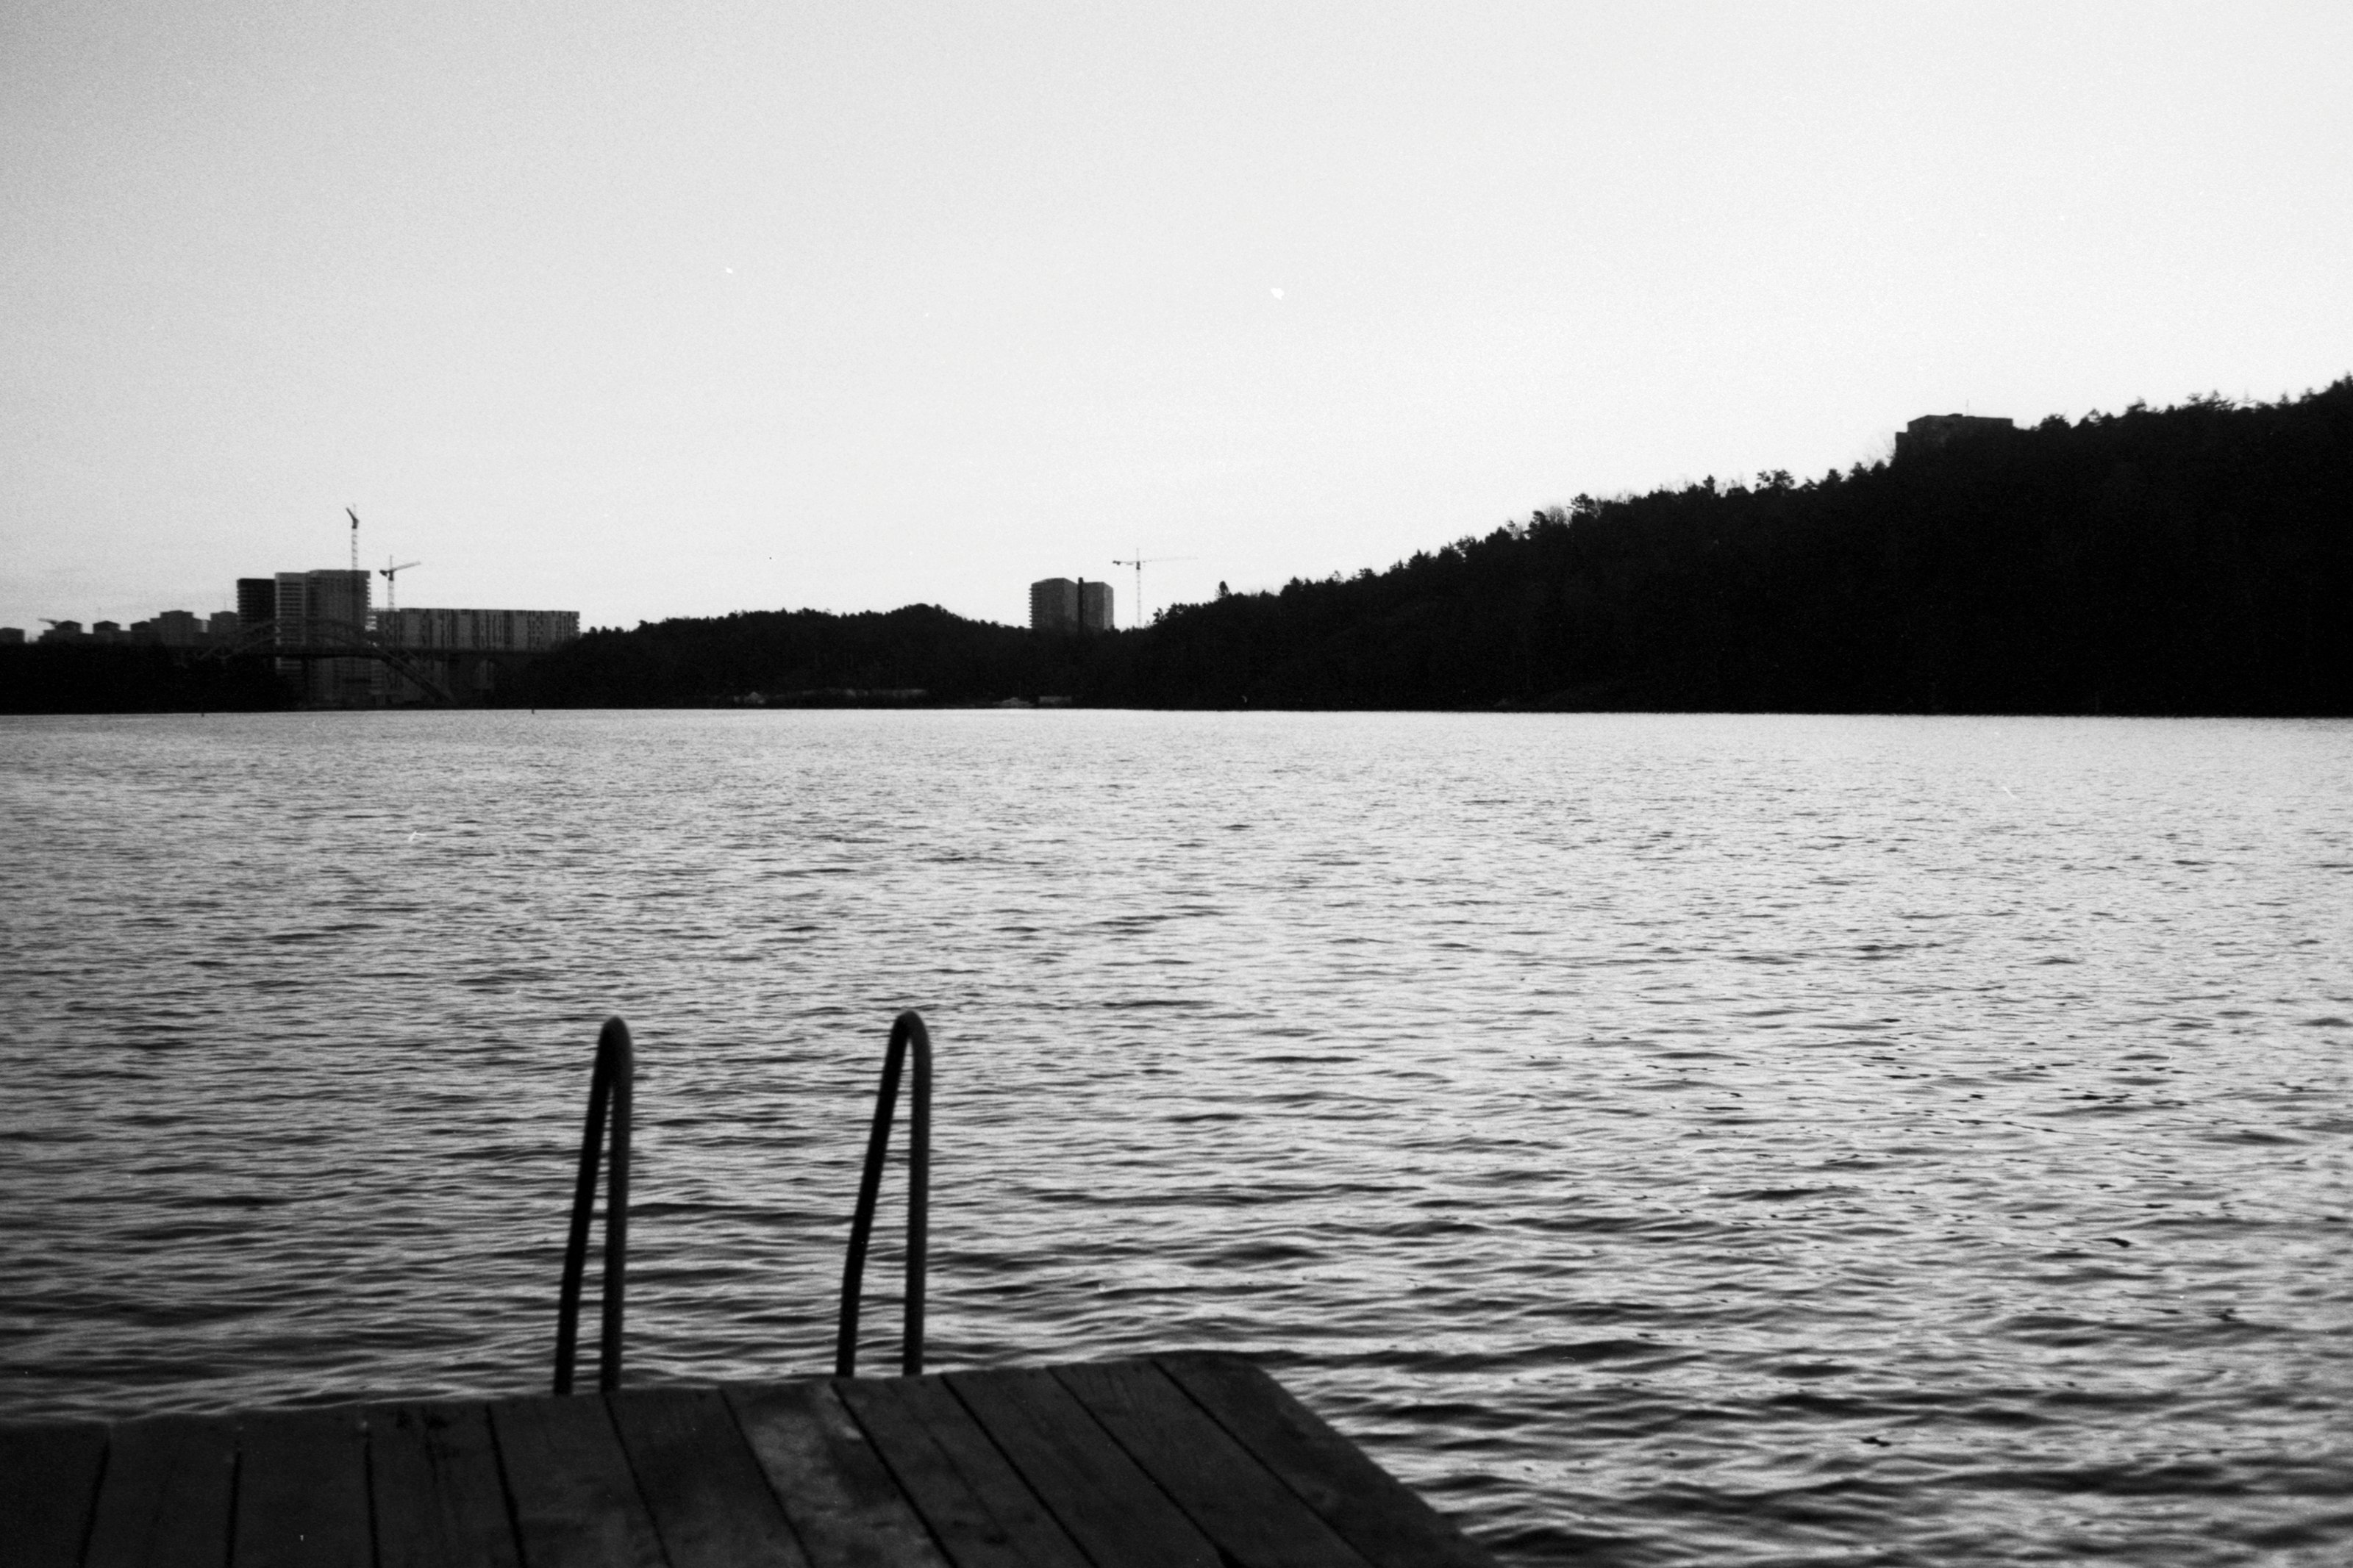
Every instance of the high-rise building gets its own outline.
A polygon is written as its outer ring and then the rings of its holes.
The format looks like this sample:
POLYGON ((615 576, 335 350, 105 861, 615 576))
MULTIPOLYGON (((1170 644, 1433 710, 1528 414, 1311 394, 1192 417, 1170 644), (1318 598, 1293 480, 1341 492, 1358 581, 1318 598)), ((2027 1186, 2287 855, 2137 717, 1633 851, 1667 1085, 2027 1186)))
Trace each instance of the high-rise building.
POLYGON ((216 645, 226 644, 236 639, 242 629, 242 621, 239 612, 224 610, 211 613, 205 634, 208 640, 216 645))
MULTIPOLYGON (((356 638, 367 629, 370 595, 370 573, 338 569, 276 574, 271 616, 278 625, 278 642, 283 645, 321 646, 356 638)), ((240 601, 244 603, 246 584, 240 582, 240 601)))
MULTIPOLYGON (((371 573, 338 569, 278 574, 275 580, 276 642, 280 648, 323 649, 360 642, 367 630, 371 573)), ((322 705, 359 706, 371 702, 375 683, 375 662, 364 658, 280 658, 280 674, 308 675, 304 699, 322 705)))
POLYGON ((1082 581, 1081 584, 1080 621, 1086 629, 1096 631, 1108 631, 1113 628, 1113 597, 1112 585, 1106 581, 1082 581))
POLYGON ((1054 632, 1073 629, 1079 622, 1079 586, 1073 580, 1057 577, 1035 582, 1030 585, 1030 629, 1034 632, 1054 632))
POLYGON ((1030 629, 1037 632, 1055 632, 1080 629, 1104 631, 1112 629, 1113 617, 1113 596, 1108 582, 1064 579, 1057 577, 1032 583, 1030 590, 1030 629))
POLYGON ((276 626, 276 642, 282 646, 301 645, 307 640, 305 619, 307 583, 305 573, 278 573, 275 577, 272 596, 272 619, 276 626))
POLYGON ((305 573, 306 587, 304 613, 312 641, 356 639, 368 628, 372 577, 368 571, 323 570, 305 573))

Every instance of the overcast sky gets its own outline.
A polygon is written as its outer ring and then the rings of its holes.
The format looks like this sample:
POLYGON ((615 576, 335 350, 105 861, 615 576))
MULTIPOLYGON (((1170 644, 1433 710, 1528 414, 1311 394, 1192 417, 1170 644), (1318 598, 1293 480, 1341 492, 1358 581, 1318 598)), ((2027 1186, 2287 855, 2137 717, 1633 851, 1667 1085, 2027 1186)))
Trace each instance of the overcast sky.
POLYGON ((915 601, 1020 622, 1034 577, 1112 576, 1127 625, 1134 579, 1113 558, 1150 555, 1148 605, 1374 566, 1576 495, 1874 458, 1905 419, 1947 410, 2036 418, 2210 391, 2269 399, 2353 373, 2353 5, 1946 5, 816 4, 286 4, 5 0, 0 31, 0 624, 228 606, 236 576, 344 563, 351 504, 368 565, 421 560, 398 584, 405 604, 575 608, 593 625, 755 608, 883 609, 915 601))

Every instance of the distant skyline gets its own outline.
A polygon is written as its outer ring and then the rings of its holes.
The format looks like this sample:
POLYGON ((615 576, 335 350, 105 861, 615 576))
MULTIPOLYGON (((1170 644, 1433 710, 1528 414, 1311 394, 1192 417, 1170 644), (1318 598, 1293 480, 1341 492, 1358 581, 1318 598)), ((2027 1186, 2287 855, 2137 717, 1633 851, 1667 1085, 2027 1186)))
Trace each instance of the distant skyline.
POLYGON ((406 561, 401 602, 577 609, 587 625, 765 608, 885 609, 917 601, 1018 626, 1036 579, 1083 575, 1117 584, 1125 625, 1140 553, 1150 606, 1385 564, 1575 496, 1873 460, 1912 416, 1961 411, 2033 420, 2211 392, 2269 401, 2353 373, 2353 6, 2274 5, 150 5, 22 0, 0 12, 0 625, 229 608, 236 577, 345 564, 347 504, 364 519, 364 565, 406 561))

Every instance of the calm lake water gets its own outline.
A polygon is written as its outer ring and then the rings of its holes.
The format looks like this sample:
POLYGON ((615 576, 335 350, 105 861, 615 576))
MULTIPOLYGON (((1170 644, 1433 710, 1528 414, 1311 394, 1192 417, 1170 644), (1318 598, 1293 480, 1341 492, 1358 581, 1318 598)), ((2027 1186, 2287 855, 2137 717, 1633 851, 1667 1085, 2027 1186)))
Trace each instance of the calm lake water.
MULTIPOLYGON (((596 1027, 618 1011, 639 1039, 629 1375, 644 1383, 822 1372, 873 1076, 893 1010, 923 1008, 939 1048, 930 1348, 942 1369, 1199 1345, 1248 1351, 1509 1560, 1535 1563, 2341 1563, 2353 1556, 2353 724, 1714 717, 750 712, 287 715, 0 721, 5 1094, 0 1094, 0 1415, 75 1415, 543 1388, 571 1172, 596 1027)), ((872 1365, 883 1365, 897 1323, 888 1249, 870 1268, 872 1365)))

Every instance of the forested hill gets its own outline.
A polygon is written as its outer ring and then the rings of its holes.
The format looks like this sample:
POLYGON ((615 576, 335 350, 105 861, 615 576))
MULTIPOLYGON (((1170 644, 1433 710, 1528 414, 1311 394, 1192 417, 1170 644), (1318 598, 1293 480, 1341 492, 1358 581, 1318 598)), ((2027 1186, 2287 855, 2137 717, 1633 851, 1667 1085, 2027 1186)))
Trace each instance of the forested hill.
POLYGON ((1945 447, 1803 483, 1776 473, 1751 486, 1698 486, 1574 505, 1372 572, 1172 608, 1149 630, 1091 637, 1040 637, 918 606, 884 616, 748 615, 595 635, 544 666, 540 701, 666 703, 813 688, 923 688, 938 701, 1065 692, 1086 703, 1173 707, 1573 709, 2194 714, 2353 714, 2353 378, 2294 401, 2238 408, 2219 398, 1957 439, 1945 447))

